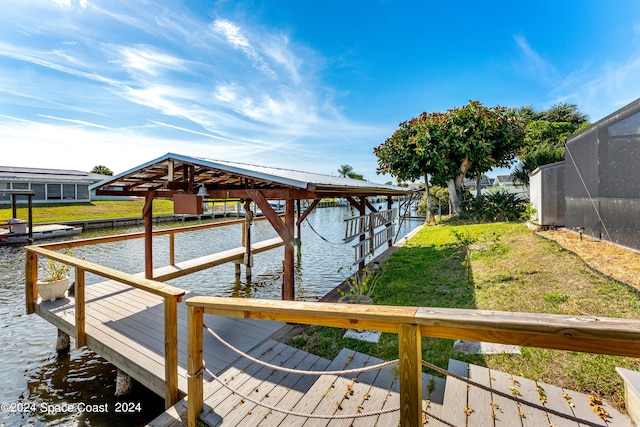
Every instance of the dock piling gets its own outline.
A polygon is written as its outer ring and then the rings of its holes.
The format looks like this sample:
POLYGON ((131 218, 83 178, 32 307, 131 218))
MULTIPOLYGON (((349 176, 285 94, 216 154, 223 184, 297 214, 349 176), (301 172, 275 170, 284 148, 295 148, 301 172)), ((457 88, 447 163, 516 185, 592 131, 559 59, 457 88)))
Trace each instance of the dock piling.
POLYGON ((56 346, 56 350, 59 355, 62 355, 67 353, 70 349, 70 338, 68 334, 59 329, 58 330, 58 334, 56 346))
POLYGON ((131 377, 121 370, 117 369, 116 383, 116 387, 114 395, 118 397, 124 396, 130 392, 132 388, 132 382, 131 377))

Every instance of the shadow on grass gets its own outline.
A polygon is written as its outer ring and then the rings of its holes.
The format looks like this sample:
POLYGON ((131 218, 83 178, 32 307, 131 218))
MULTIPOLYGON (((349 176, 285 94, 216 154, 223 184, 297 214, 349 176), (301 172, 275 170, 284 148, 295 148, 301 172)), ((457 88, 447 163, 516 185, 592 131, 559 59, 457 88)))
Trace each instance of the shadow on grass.
MULTIPOLYGON (((395 251, 384 263, 384 273, 376 285, 373 295, 374 304, 380 305, 476 309, 473 284, 467 278, 473 279, 472 275, 468 276, 466 265, 466 249, 459 246, 406 246, 395 251)), ((370 343, 343 337, 345 330, 325 327, 310 327, 292 339, 288 344, 332 360, 342 348, 347 348, 387 360, 392 360, 398 358, 398 334, 383 333, 378 343, 370 343)), ((453 357, 485 366, 482 355, 462 356, 451 352, 454 340, 423 337, 422 342, 423 359, 440 367, 447 369, 449 358, 453 357)))
MULTIPOLYGON (((374 304, 428 307, 476 309, 476 305, 472 270, 467 271, 468 249, 463 245, 431 246, 406 246, 397 250, 386 262, 385 273, 374 293, 374 304)), ((445 369, 451 357, 481 365, 485 365, 482 355, 464 355, 451 353, 454 340, 424 337, 422 341, 423 359, 445 369)), ((393 336, 395 340, 397 345, 397 336, 393 336)))

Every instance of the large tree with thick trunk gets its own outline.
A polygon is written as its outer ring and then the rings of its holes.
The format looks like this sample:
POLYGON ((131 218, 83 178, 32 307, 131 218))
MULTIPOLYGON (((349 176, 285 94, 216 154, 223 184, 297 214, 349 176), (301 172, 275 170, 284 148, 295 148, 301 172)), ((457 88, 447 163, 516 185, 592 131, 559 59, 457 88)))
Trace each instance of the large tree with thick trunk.
POLYGON ((445 113, 424 113, 419 116, 401 124, 399 129, 385 143, 374 149, 378 162, 378 173, 389 173, 404 179, 413 179, 430 174, 436 183, 445 183, 449 189, 452 206, 456 215, 461 212, 458 191, 465 177, 484 173, 495 167, 506 167, 512 163, 524 137, 524 130, 521 122, 517 116, 508 113, 506 108, 498 106, 492 108, 486 107, 478 101, 470 101, 467 105, 450 109, 445 113))

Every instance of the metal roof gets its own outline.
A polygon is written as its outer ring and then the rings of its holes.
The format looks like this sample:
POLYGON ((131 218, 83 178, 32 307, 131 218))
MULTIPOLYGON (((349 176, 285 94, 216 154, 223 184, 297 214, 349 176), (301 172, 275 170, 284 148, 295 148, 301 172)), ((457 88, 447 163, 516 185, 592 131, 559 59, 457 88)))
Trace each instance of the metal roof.
POLYGON ((361 195, 389 195, 406 194, 412 191, 406 188, 341 177, 226 161, 187 156, 171 153, 165 155, 91 186, 99 194, 126 194, 141 195, 150 191, 157 191, 157 197, 169 196, 175 191, 197 191, 203 184, 208 191, 223 190, 281 190, 286 189, 312 193, 322 196, 361 195))
POLYGON ((105 179, 106 175, 92 173, 74 170, 36 168, 5 166, 0 166, 0 180, 14 182, 18 181, 25 182, 55 182, 94 183, 105 179))

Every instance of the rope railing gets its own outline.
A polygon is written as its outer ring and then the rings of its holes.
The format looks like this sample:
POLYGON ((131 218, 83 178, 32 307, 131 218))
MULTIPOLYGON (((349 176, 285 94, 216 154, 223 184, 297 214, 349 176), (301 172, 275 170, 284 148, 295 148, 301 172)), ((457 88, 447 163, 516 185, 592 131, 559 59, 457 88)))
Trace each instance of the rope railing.
POLYGON ((230 344, 223 339, 216 333, 205 325, 205 330, 211 334, 222 344, 237 354, 259 365, 272 369, 294 374, 319 376, 326 375, 342 375, 365 372, 384 368, 390 366, 396 365, 399 363, 399 359, 365 367, 341 370, 327 371, 314 371, 293 369, 267 363, 251 356, 243 352, 230 344))
POLYGON ((401 408, 398 406, 374 411, 351 414, 318 414, 297 412, 276 407, 254 399, 246 395, 231 387, 212 372, 205 367, 205 371, 215 380, 224 387, 239 397, 256 405, 263 407, 272 411, 283 413, 289 415, 308 418, 321 419, 344 419, 363 418, 373 416, 377 416, 398 411, 401 408))
MULTIPOLYGON (((190 426, 195 426, 197 418, 204 408, 203 390, 205 369, 203 365, 203 333, 212 331, 204 325, 204 314, 343 328, 352 327, 398 334, 398 361, 383 363, 398 363, 398 388, 400 425, 409 427, 422 424, 426 416, 452 427, 458 426, 438 417, 425 407, 423 383, 421 374, 423 366, 465 382, 469 386, 482 387, 477 383, 422 361, 422 336, 438 338, 496 342, 506 344, 525 345, 553 349, 635 357, 640 357, 640 320, 611 318, 458 309, 337 304, 296 301, 282 301, 195 296, 186 301, 188 312, 188 371, 189 395, 188 420, 190 426)), ((555 417, 571 420, 577 424, 594 427, 602 424, 558 412, 548 407, 533 403, 528 406, 544 412, 548 418, 555 417)), ((516 401, 518 405, 527 405, 523 399, 489 388, 488 391, 498 396, 516 401)), ((311 371, 315 375, 331 374, 338 375, 357 371, 346 370, 327 372, 311 371)), ((294 415, 312 418, 329 416, 298 413, 294 415)), ((357 417, 359 408, 353 414, 339 416, 348 419, 357 417)), ((270 369, 282 370, 284 367, 267 364, 270 369)), ((287 371, 307 374, 307 371, 294 370, 287 371)), ((278 408, 264 406, 270 410, 280 412, 278 408)), ((368 412, 365 416, 373 416, 379 412, 368 412)), ((231 391, 239 395, 236 389, 231 391)))
MULTIPOLYGON (((339 415, 304 413, 276 407, 257 400, 235 389, 221 379, 205 366, 204 361, 201 370, 190 376, 198 376, 202 371, 206 372, 217 382, 225 388, 242 399, 264 408, 277 412, 299 417, 319 419, 349 419, 370 417, 398 411, 400 407, 396 406, 382 410, 339 415)), ((371 371, 399 364, 399 359, 361 368, 327 371, 315 371, 294 369, 268 363, 260 360, 240 350, 226 341, 210 328, 205 325, 204 329, 223 345, 242 357, 254 363, 273 370, 302 375, 311 375, 318 376, 327 375, 336 376, 371 371)), ((555 410, 551 408, 524 400, 461 376, 423 360, 421 362, 423 366, 440 374, 454 378, 467 384, 523 405, 590 427, 601 427, 601 423, 596 423, 555 410)), ((450 427, 457 427, 457 426, 423 408, 424 414, 450 427)))

